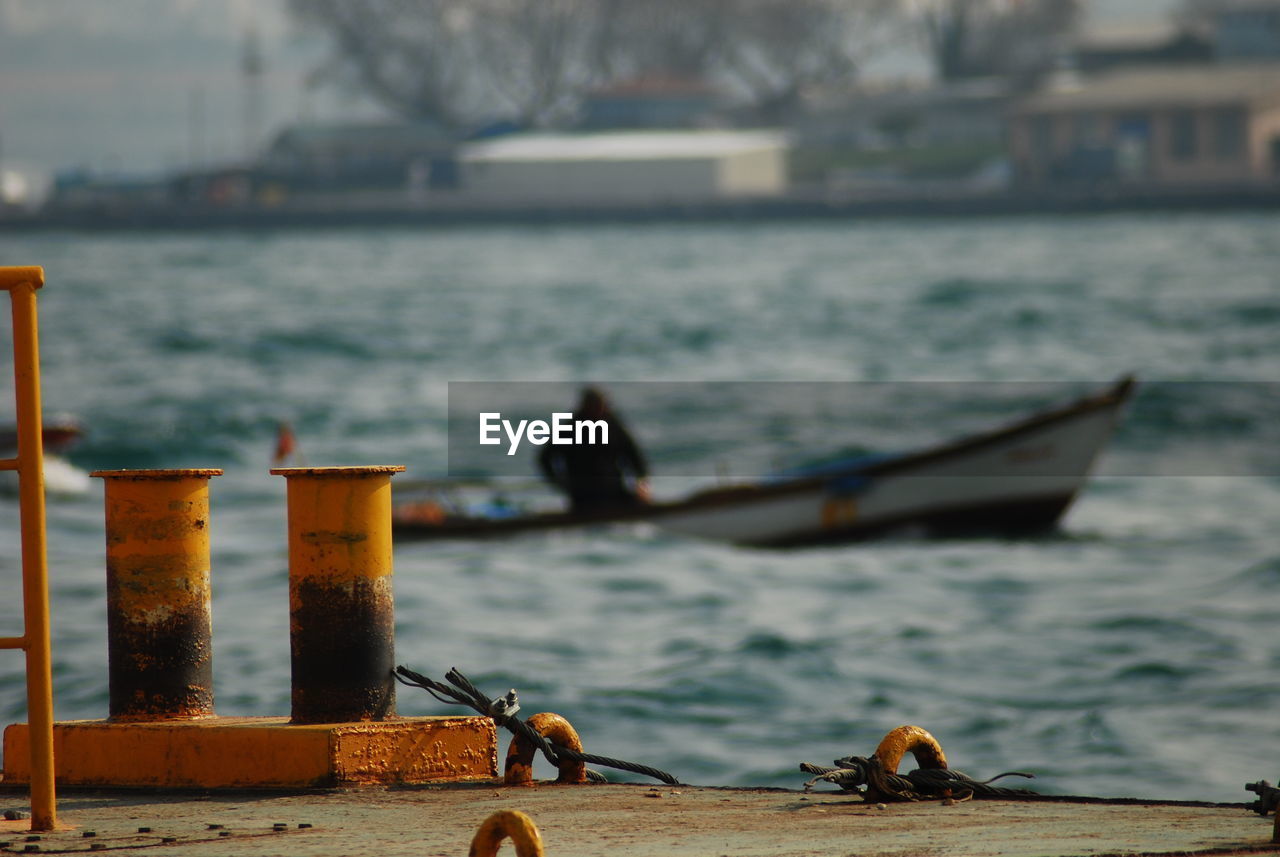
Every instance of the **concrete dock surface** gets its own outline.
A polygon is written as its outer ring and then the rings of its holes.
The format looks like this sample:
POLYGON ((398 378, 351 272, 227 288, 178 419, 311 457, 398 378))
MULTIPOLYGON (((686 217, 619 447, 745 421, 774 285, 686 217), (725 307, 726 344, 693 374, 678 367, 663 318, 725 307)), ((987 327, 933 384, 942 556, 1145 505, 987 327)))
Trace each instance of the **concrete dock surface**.
MULTIPOLYGON (((427 857, 465 855, 476 829, 492 812, 513 809, 527 813, 540 829, 547 855, 663 855, 667 857, 749 857, 959 855, 970 857, 1073 855, 1274 854, 1273 821, 1236 804, 1067 799, 870 804, 844 793, 630 784, 512 787, 485 782, 398 788, 371 787, 304 793, 187 793, 135 791, 61 791, 58 808, 59 831, 31 834, 28 821, 0 821, 0 853, 161 853, 175 857, 254 855, 373 855, 427 857)), ((25 790, 0 788, 0 810, 28 808, 25 790)), ((514 853, 508 841, 501 853, 514 853)))

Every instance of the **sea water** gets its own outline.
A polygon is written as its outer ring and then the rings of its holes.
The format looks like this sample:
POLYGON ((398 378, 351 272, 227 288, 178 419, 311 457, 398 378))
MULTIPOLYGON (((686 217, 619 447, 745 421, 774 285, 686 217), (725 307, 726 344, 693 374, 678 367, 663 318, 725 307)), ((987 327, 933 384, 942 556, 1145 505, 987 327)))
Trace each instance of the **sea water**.
MULTIPOLYGON (((908 533, 866 545, 768 552, 680 538, 643 525, 486 541, 396 544, 397 660, 436 679, 455 666, 492 696, 516 687, 526 712, 558 711, 577 726, 589 751, 664 768, 690 784, 801 787, 798 763, 869 754, 888 729, 914 722, 938 736, 954 766, 980 778, 1009 769, 1033 771, 1043 792, 1245 801, 1244 782, 1280 776, 1280 485, 1271 384, 1280 379, 1280 216, 1268 213, 823 222, 779 222, 200 233, 44 233, 0 235, 0 264, 45 266, 40 308, 45 414, 73 413, 89 432, 70 457, 82 469, 217 467, 227 472, 211 482, 215 694, 220 715, 280 715, 289 712, 287 563, 284 480, 268 474, 278 423, 291 423, 306 464, 407 464, 406 480, 447 473, 449 382, 536 381, 704 385, 761 381, 761 395, 721 410, 727 430, 680 405, 618 406, 661 473, 739 472, 837 451, 919 446, 1006 421, 1043 402, 1001 394, 1006 409, 944 393, 954 381, 1008 391, 1012 382, 1049 382, 1074 396, 1133 371, 1140 390, 1094 478, 1053 536, 929 541, 908 533), (798 381, 834 402, 831 419, 800 418, 768 392, 798 381), (890 404, 835 407, 870 381, 894 386, 890 404)), ((103 510, 99 483, 85 496, 51 498, 48 511, 56 717, 102 718, 107 704, 103 510)), ((21 630, 16 499, 0 496, 0 634, 21 630)), ((25 719, 21 656, 0 654, 0 720, 25 719)), ((400 714, 467 713, 402 687, 400 714)))

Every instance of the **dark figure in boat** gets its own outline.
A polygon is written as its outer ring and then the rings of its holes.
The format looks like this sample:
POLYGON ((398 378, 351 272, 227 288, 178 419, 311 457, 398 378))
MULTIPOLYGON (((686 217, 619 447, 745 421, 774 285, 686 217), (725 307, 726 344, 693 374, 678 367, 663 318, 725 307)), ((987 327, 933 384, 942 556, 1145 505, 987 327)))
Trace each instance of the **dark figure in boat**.
POLYGON ((537 461, 543 476, 567 495, 572 512, 588 514, 609 512, 639 506, 647 501, 647 463, 638 445, 601 391, 590 386, 583 390, 573 420, 607 424, 608 443, 602 443, 603 432, 597 430, 591 438, 595 443, 548 444, 543 447, 537 461))

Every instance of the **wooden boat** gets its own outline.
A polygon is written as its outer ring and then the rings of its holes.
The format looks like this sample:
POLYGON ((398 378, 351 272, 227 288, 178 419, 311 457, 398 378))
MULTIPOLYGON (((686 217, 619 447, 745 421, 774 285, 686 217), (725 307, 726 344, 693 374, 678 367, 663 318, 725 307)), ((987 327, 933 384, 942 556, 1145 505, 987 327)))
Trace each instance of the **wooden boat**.
MULTIPOLYGON (((60 418, 42 424, 42 443, 45 454, 54 454, 61 453, 78 441, 83 435, 84 431, 79 423, 69 418, 60 418)), ((6 424, 0 426, 0 453, 6 456, 16 454, 18 433, 16 425, 6 424)))
MULTIPOLYGON (((52 496, 70 496, 84 494, 90 490, 92 483, 88 473, 73 465, 65 456, 65 451, 79 441, 84 433, 79 423, 70 418, 57 418, 42 425, 42 439, 44 454, 44 474, 46 494, 52 496)), ((17 428, 13 425, 0 425, 0 458, 9 458, 17 455, 17 428)), ((16 473, 9 471, 0 474, 0 494, 16 494, 18 489, 16 473)))
POLYGON ((919 451, 835 462, 762 480, 704 489, 679 500, 590 515, 559 511, 526 514, 498 508, 481 514, 464 512, 435 500, 398 504, 393 514, 393 533, 402 539, 483 538, 554 529, 636 521, 650 522, 674 533, 750 546, 786 547, 855 541, 904 530, 935 536, 1026 535, 1052 530, 1081 490, 1096 459, 1113 434, 1122 407, 1133 391, 1133 378, 1125 378, 1097 393, 992 430, 919 451))

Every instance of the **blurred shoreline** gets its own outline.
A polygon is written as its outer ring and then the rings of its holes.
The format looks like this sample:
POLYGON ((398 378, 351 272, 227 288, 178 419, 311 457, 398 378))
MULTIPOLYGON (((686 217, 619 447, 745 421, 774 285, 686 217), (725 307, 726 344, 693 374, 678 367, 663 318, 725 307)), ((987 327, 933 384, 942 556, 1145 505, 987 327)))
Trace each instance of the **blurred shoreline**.
POLYGON ((765 220, 900 217, 993 217, 1044 214, 1087 214, 1116 212, 1270 210, 1280 208, 1280 184, 1230 185, 1182 189, 1098 187, 1048 191, 983 190, 943 187, 920 192, 910 190, 857 193, 822 190, 794 190, 780 196, 719 198, 702 201, 647 202, 574 201, 437 198, 425 201, 375 195, 290 202, 276 205, 146 204, 106 204, 63 209, 0 210, 0 230, 82 229, 87 230, 136 230, 424 225, 429 226, 540 223, 652 222, 677 221, 727 222, 765 220))

